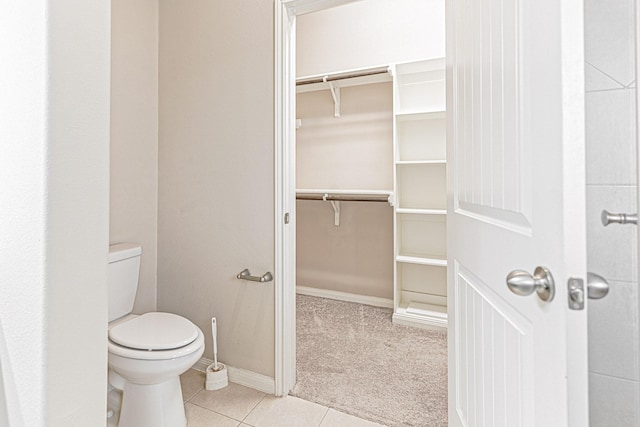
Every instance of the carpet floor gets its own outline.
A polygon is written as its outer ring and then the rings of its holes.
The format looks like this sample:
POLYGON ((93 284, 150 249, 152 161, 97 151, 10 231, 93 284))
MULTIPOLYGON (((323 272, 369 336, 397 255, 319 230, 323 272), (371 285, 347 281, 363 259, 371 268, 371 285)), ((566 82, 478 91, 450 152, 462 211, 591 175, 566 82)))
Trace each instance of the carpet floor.
POLYGON ((358 304, 302 295, 297 295, 297 382, 291 394, 344 412, 388 426, 447 427, 447 332, 420 329, 393 324, 391 320, 392 310, 358 304))

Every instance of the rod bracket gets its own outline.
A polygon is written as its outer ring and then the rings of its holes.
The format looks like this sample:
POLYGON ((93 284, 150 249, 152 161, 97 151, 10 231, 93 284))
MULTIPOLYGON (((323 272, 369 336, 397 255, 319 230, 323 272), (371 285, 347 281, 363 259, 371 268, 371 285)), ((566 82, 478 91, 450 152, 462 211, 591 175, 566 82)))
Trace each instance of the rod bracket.
POLYGON ((340 115, 340 106, 341 102, 340 93, 340 89, 338 86, 334 86, 333 82, 328 81, 328 76, 324 76, 323 81, 328 84, 334 103, 334 117, 339 119, 340 115))

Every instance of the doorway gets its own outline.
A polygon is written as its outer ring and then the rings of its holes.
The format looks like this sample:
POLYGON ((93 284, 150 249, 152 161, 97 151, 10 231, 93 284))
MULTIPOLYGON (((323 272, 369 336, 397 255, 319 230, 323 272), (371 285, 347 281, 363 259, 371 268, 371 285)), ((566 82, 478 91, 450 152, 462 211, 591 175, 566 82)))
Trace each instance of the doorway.
MULTIPOLYGON (((277 185, 282 191, 278 206, 281 210, 277 213, 276 232, 279 243, 276 260, 277 266, 281 268, 281 274, 276 274, 276 311, 278 315, 276 329, 277 333, 276 346, 278 350, 276 372, 276 390, 281 395, 286 394, 295 384, 295 302, 295 242, 297 229, 295 199, 295 180, 296 170, 293 166, 296 156, 295 135, 292 131, 297 107, 293 98, 293 84, 296 76, 293 51, 296 45, 295 34, 298 25, 297 16, 330 8, 339 5, 345 6, 355 2, 344 1, 342 2, 328 1, 315 3, 316 8, 307 7, 306 2, 287 2, 283 5, 277 6, 276 17, 280 19, 277 36, 285 47, 277 54, 279 69, 276 73, 276 83, 284 85, 277 89, 276 94, 280 95, 280 90, 285 90, 288 95, 277 99, 277 110, 285 112, 288 122, 279 121, 276 130, 276 139, 283 144, 278 144, 278 160, 282 162, 277 165, 277 185), (279 378, 285 385, 280 388, 279 378), (285 224, 287 216, 290 222, 285 224)), ((366 66, 384 65, 429 57, 429 53, 401 58, 369 62, 366 66)), ((332 64, 320 71, 326 72, 363 68, 362 62, 343 63, 339 65, 332 64)), ((441 15, 435 14, 432 19, 440 20, 439 27, 444 35, 444 1, 433 2, 442 5, 441 15)), ((442 57, 444 53, 444 40, 442 36, 442 48, 440 52, 431 54, 431 57, 442 57)), ((392 9, 401 6, 387 5, 392 9)), ((326 46, 337 46, 329 42, 326 46)), ((426 37, 417 37, 419 41, 426 37)), ((378 43, 377 48, 385 43, 378 43)))

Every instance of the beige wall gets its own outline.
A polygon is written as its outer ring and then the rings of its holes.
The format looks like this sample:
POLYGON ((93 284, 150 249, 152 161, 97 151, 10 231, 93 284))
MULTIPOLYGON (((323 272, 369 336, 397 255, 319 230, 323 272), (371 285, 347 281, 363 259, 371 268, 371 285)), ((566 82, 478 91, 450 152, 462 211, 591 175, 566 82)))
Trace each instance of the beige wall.
POLYGON ((366 0, 301 16, 297 20, 297 76, 305 76, 354 69, 429 58, 444 57, 445 53, 444 0, 366 0))
POLYGON ((388 203, 372 202, 341 202, 341 218, 339 227, 335 227, 333 209, 329 203, 320 201, 297 201, 297 285, 389 299, 393 299, 393 209, 388 203))
POLYGON ((157 197, 158 175, 158 0, 112 0, 111 128, 110 205, 110 243, 127 242, 139 242, 143 247, 139 284, 134 311, 138 313, 156 310, 157 268, 157 197))
POLYGON ((261 284, 237 280, 234 276, 246 267, 255 275, 274 269, 273 108, 273 0, 233 1, 194 0, 190 1, 160 0, 160 79, 158 277, 158 309, 179 313, 192 320, 206 333, 205 357, 212 357, 210 318, 216 315, 219 326, 219 358, 227 364, 274 377, 274 283, 261 284))
MULTIPOLYGON (((341 88, 341 116, 334 118, 334 102, 328 90, 301 93, 297 95, 297 117, 303 121, 296 134, 297 187, 306 189, 393 190, 393 103, 392 82, 341 88)), ((333 209, 327 201, 298 201, 297 206, 297 285, 383 298, 393 299, 393 209, 388 203, 370 202, 341 202, 341 220, 339 228, 335 226, 333 209)))
POLYGON ((106 324, 107 320, 106 265, 108 237, 109 97, 109 3, 97 0, 86 1, 22 2, 0 5, 0 113, 3 123, 0 129, 0 258, 0 363, 9 419, 0 419, 1 425, 44 427, 77 427, 105 425, 107 374, 106 324))

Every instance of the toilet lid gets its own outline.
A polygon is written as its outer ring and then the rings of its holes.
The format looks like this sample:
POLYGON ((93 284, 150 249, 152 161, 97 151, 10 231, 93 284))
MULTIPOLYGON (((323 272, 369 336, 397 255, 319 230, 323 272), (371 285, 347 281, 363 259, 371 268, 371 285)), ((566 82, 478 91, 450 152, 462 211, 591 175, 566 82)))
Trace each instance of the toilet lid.
POLYGON ((171 313, 153 312, 138 316, 133 319, 117 325, 109 329, 109 338, 114 342, 120 345, 135 349, 148 350, 166 350, 182 347, 194 341, 198 335, 197 327, 190 321, 180 316, 171 313))

